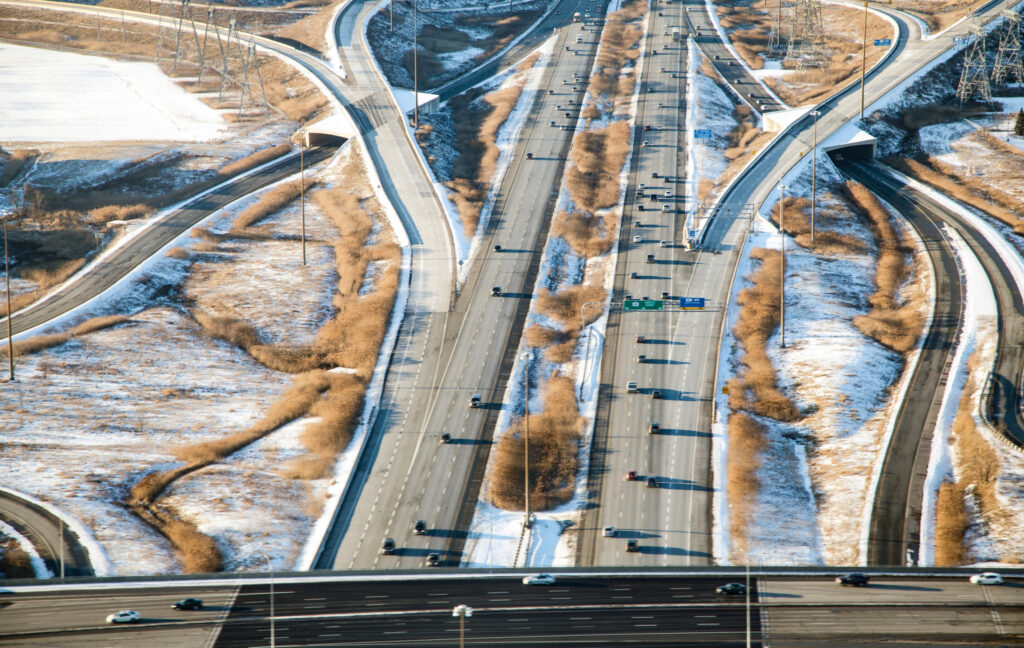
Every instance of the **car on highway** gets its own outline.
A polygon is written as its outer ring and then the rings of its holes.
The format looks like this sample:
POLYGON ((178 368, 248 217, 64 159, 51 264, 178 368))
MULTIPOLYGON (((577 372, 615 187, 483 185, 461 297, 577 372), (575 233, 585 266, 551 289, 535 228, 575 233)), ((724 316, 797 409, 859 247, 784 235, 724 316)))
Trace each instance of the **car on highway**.
POLYGON ((615 530, 614 526, 604 526, 602 532, 602 537, 615 537, 615 530))
POLYGON ((427 532, 427 527, 424 520, 417 520, 413 526, 414 534, 419 535, 425 535, 427 532))
POLYGON ((203 608, 203 600, 196 598, 187 598, 171 603, 171 609, 186 610, 198 610, 203 608))
POLYGON ((527 152, 527 159, 533 159, 533 153, 531 152, 527 152))
POLYGON ((634 235, 633 238, 633 242, 638 244, 642 243, 642 237, 639 235, 634 235))
POLYGON ((649 488, 657 488, 658 484, 656 478, 652 476, 646 479, 646 487, 649 488))
POLYGON ((502 252, 502 248, 503 249, 501 245, 494 245, 494 251, 497 252, 502 252))
POLYGON ((491 290, 491 295, 494 296, 500 296, 502 291, 501 287, 499 286, 493 286, 491 290))
POLYGON ((715 591, 717 595, 742 595, 746 594, 746 585, 739 583, 729 583, 718 587, 717 587, 715 591))
POLYGON ((969 579, 972 584, 987 585, 1000 585, 1004 582, 1002 577, 1000 574, 993 572, 985 572, 983 573, 971 575, 969 579))
POLYGON ((442 444, 446 444, 451 442, 451 437, 450 433, 442 433, 439 438, 440 443, 442 444))
POLYGON ((396 550, 396 544, 393 538, 385 538, 382 543, 381 550, 382 555, 393 555, 396 550))
POLYGON ((644 335, 640 334, 638 334, 635 339, 636 343, 642 344, 646 342, 646 339, 644 335))
POLYGON ((647 254, 649 255, 646 255, 646 263, 650 264, 654 264, 656 260, 655 255, 651 254, 647 254))
POLYGON ((660 426, 658 423, 654 423, 652 422, 649 426, 648 433, 651 434, 656 434, 660 432, 660 426))
POLYGON ((670 247, 670 243, 666 240, 662 240, 659 244, 661 248, 666 248, 670 247))
POLYGON ((109 615, 105 618, 107 623, 135 623, 141 620, 141 616, 137 611, 131 610, 120 610, 109 615))
POLYGON ((662 212, 663 212, 667 213, 671 211, 671 205, 669 204, 663 204, 662 207, 662 212))
POLYGON ((630 273, 630 278, 633 279, 639 279, 639 274, 636 272, 634 271, 630 273))
POLYGON ((525 585, 554 585, 556 581, 556 577, 550 574, 545 574, 534 574, 523 577, 522 582, 525 585))
POLYGON ((438 553, 429 553, 426 558, 426 562, 427 566, 436 567, 440 565, 440 557, 438 553))
POLYGON ((665 291, 662 291, 661 295, 661 299, 664 300, 669 300, 670 296, 669 292, 665 291))
POLYGON ((654 389, 651 393, 652 399, 662 399, 662 394, 661 390, 654 389))
POLYGON ((652 129, 651 125, 648 124, 644 126, 644 131, 651 131, 652 129))
POLYGON ((646 355, 642 354, 637 354, 636 359, 637 363, 641 363, 641 364, 646 362, 646 355))
POLYGON ((477 393, 472 395, 470 401, 470 408, 479 408, 481 405, 481 395, 477 393))
POLYGON ((629 481, 635 481, 638 479, 637 470, 628 470, 625 475, 625 479, 629 481))
POLYGON ((635 539, 628 539, 626 545, 625 550, 630 553, 639 551, 638 541, 635 539))
POLYGON ((637 381, 628 381, 627 384, 627 393, 636 393, 639 391, 637 381))
POLYGON ((856 572, 846 574, 836 577, 835 582, 838 584, 845 586, 867 586, 869 583, 869 577, 865 574, 856 572))

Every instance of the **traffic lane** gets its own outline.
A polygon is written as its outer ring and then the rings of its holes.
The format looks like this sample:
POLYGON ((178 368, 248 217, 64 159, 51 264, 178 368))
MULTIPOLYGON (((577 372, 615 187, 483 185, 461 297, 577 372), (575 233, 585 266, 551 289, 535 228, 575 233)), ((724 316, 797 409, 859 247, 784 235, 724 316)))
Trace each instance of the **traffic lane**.
MULTIPOLYGON (((874 577, 868 572, 870 583, 865 587, 840 586, 833 577, 791 579, 779 577, 759 577, 761 600, 766 603, 777 603, 790 605, 853 604, 888 604, 893 603, 933 605, 957 604, 962 605, 986 605, 990 600, 1003 604, 1024 605, 1024 579, 1008 580, 1008 584, 1000 586, 983 586, 971 584, 966 577, 957 579, 941 578, 913 579, 890 577, 874 577)), ((857 567, 851 567, 849 571, 856 571, 857 567)))
POLYGON ((11 634, 47 630, 62 630, 78 628, 104 628, 106 616, 119 610, 130 609, 139 612, 142 617, 142 623, 150 625, 189 622, 211 622, 227 612, 231 607, 235 588, 200 588, 184 588, 179 591, 135 590, 108 590, 70 591, 56 595, 49 594, 9 593, 0 594, 0 602, 10 604, 0 607, 3 633, 11 634), (173 610, 171 603, 186 597, 197 597, 205 602, 202 610, 173 610))
MULTIPOLYGON (((524 610, 476 606, 463 625, 467 643, 481 645, 548 645, 571 638, 574 642, 618 644, 639 641, 650 646, 650 640, 669 642, 665 645, 696 643, 703 645, 742 645, 747 625, 746 611, 743 605, 698 607, 672 606, 625 606, 603 605, 587 608, 536 609, 524 610)), ((274 631, 276 640, 291 644, 326 643, 335 642, 347 645, 426 645, 452 642, 459 633, 462 620, 454 616, 450 607, 434 611, 411 610, 406 614, 368 617, 276 618, 274 631)), ((270 637, 269 620, 225 623, 215 646, 251 646, 254 639, 265 643, 270 637)), ((752 636, 760 637, 760 620, 755 613, 750 618, 752 636)))
MULTIPOLYGON (((550 586, 530 586, 522 584, 523 572, 508 577, 466 578, 445 579, 443 572, 430 579, 401 581, 289 582, 276 581, 274 602, 276 614, 288 615, 432 609, 462 603, 475 606, 510 607, 580 604, 592 605, 613 602, 617 604, 654 604, 685 598, 687 603, 718 604, 736 599, 717 595, 714 588, 730 581, 725 577, 634 577, 608 578, 557 574, 557 582, 550 586)), ((230 618, 269 615, 269 580, 258 584, 243 585, 230 612, 230 618)), ((756 600, 757 586, 752 582, 752 598, 756 600)))

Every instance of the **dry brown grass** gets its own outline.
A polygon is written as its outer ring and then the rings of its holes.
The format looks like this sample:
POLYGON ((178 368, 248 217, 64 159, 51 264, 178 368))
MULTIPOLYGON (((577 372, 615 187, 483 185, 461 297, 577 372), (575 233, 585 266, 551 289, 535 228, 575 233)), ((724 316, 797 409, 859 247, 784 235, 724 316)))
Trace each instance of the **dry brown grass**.
POLYGON ((580 132, 574 139, 569 158, 572 164, 567 170, 566 184, 571 199, 579 210, 594 213, 598 210, 617 206, 620 193, 619 175, 630 149, 630 131, 628 122, 616 121, 603 128, 580 132))
POLYGON ((745 351, 741 359, 742 367, 729 382, 729 406, 733 412, 743 411, 785 422, 797 421, 801 416, 797 406, 777 387, 777 374, 766 351, 767 341, 780 323, 780 309, 782 258, 781 251, 757 248, 750 253, 751 258, 760 261, 760 266, 746 279, 753 284, 739 292, 736 300, 741 308, 732 333, 745 351))
MULTIPOLYGON (((257 201, 238 214, 232 222, 231 229, 233 233, 238 233, 254 225, 265 218, 276 213, 300 197, 301 185, 299 181, 293 181, 280 184, 268 191, 263 193, 257 201)), ((307 183, 307 190, 313 188, 307 183)))
POLYGON ((936 507, 935 552, 935 566, 958 566, 966 563, 965 533, 968 525, 963 488, 954 482, 945 482, 940 485, 938 493, 936 507))
POLYGON ((742 412, 734 412, 729 416, 728 427, 729 445, 726 472, 726 494, 729 505, 729 523, 731 540, 734 544, 734 556, 746 554, 746 531, 749 518, 754 507, 760 484, 757 473, 762 461, 762 454, 767 446, 766 431, 763 425, 750 416, 742 412))
POLYGON ((126 221, 146 217, 154 212, 153 208, 141 203, 129 205, 109 205, 90 210, 89 215, 90 222, 95 225, 105 225, 113 221, 126 221))
POLYGON ((646 13, 646 4, 638 0, 633 0, 619 10, 608 15, 601 37, 601 44, 597 60, 597 67, 590 78, 589 89, 592 96, 608 101, 631 96, 636 82, 636 65, 629 65, 639 57, 640 49, 637 45, 642 34, 642 28, 638 19, 646 13))
POLYGON ((872 193, 861 185, 851 181, 846 183, 845 192, 850 201, 866 220, 879 250, 875 275, 876 291, 869 299, 872 309, 868 314, 855 317, 854 324, 863 334, 900 353, 904 353, 914 348, 924 328, 925 318, 923 310, 925 295, 915 295, 901 303, 899 295, 901 287, 911 274, 908 257, 912 250, 904 245, 894 228, 889 213, 872 193))
POLYGON ((484 50, 481 54, 476 55, 475 62, 479 63, 485 60, 506 46, 519 34, 535 22, 540 15, 539 11, 516 8, 515 13, 508 15, 497 17, 488 14, 463 16, 456 19, 455 24, 464 27, 471 28, 480 27, 490 31, 490 37, 473 41, 473 45, 484 50))
POLYGON ((925 22, 933 33, 940 31, 951 25, 976 7, 986 4, 981 0, 931 0, 925 3, 918 0, 891 0, 892 7, 904 10, 917 16, 925 22))
POLYGON ((35 156, 37 152, 26 149, 19 149, 11 154, 6 159, 0 160, 3 164, 0 167, 0 187, 5 186, 12 181, 35 156))
MULTIPOLYGON (((815 213, 816 225, 813 250, 820 254, 837 254, 860 253, 865 251, 865 244, 854 235, 842 234, 832 230, 822 229, 820 222, 829 219, 833 215, 833 210, 819 206, 815 213)), ((809 212, 812 203, 807 197, 793 197, 786 200, 785 209, 785 232, 804 248, 811 249, 811 223, 809 212)), ((777 206, 770 211, 770 221, 779 227, 779 211, 777 206)))
MULTIPOLYGON (((13 353, 16 358, 58 346, 76 337, 129 322, 129 318, 118 315, 96 317, 81 323, 62 333, 48 334, 39 335, 20 340, 16 340, 13 344, 13 353)), ((8 357, 8 347, 5 343, 0 350, 0 357, 8 357)))
POLYGON ((35 576, 30 557, 13 538, 3 538, 0 542, 0 579, 35 578, 35 576))
POLYGON ((325 39, 328 24, 334 12, 335 3, 329 1, 321 10, 277 30, 275 34, 278 38, 287 39, 297 42, 321 54, 326 53, 328 45, 325 39))
POLYGON ((165 255, 166 257, 175 259, 186 260, 190 258, 190 253, 186 247, 177 246, 168 250, 165 255))
POLYGON ((601 312, 601 308, 582 309, 584 304, 590 303, 603 305, 607 295, 603 287, 589 284, 580 284, 567 287, 554 293, 542 288, 537 297, 536 305, 537 311, 557 321, 563 327, 557 331, 533 324, 527 331, 527 345, 538 347, 545 347, 545 355, 549 362, 562 363, 568 362, 574 354, 580 331, 585 326, 595 321, 601 312))
POLYGON ((619 219, 617 213, 609 212, 602 216, 594 216, 582 211, 559 212, 554 219, 551 226, 551 233, 566 240, 576 254, 583 257, 594 257, 607 253, 617 240, 619 219))
POLYGON ((489 497, 496 506, 508 510, 524 509, 524 492, 525 426, 529 425, 530 499, 532 510, 546 510, 567 502, 573 496, 584 418, 579 414, 572 378, 555 374, 543 386, 545 404, 543 412, 516 419, 497 446, 494 465, 490 477, 489 497))
POLYGON ((242 173, 277 158, 285 155, 290 152, 291 148, 290 144, 280 144, 275 146, 259 150, 247 156, 229 163, 221 167, 217 172, 218 176, 222 178, 228 178, 242 173))
POLYGON ((475 234, 488 189, 493 178, 500 152, 495 143, 498 131, 505 122, 521 96, 522 84, 517 84, 493 91, 483 96, 480 102, 475 101, 480 97, 480 92, 468 92, 454 98, 449 101, 456 138, 454 147, 459 153, 452 166, 452 180, 444 184, 451 192, 448 196, 457 207, 467 236, 475 234))
POLYGON ((724 171, 714 182, 714 187, 725 187, 747 165, 756 153, 769 143, 774 137, 774 133, 762 132, 758 126, 754 115, 750 108, 744 104, 738 104, 734 110, 733 116, 737 124, 727 135, 727 147, 723 155, 729 163, 724 171))
MULTIPOLYGON (((12 269, 12 276, 16 275, 37 283, 37 289, 11 296, 11 309, 16 311, 27 306, 42 297, 47 290, 64 282, 85 265, 85 258, 46 264, 35 267, 23 268, 21 272, 15 273, 12 269)), ((0 301, 0 316, 7 316, 7 299, 0 301)), ((16 350, 15 355, 20 355, 16 350)))

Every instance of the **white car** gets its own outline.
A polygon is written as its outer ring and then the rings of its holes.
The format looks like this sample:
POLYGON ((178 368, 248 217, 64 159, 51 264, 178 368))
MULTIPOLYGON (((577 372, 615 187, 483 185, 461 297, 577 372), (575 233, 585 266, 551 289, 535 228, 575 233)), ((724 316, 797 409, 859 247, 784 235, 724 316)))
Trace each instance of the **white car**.
POLYGON ((522 579, 523 585, 553 585, 556 581, 555 576, 548 574, 535 574, 533 575, 526 576, 522 579))
POLYGON ((602 533, 604 537, 615 537, 615 528, 612 526, 605 526, 602 533))
POLYGON ((974 584, 987 585, 998 585, 1003 584, 1003 579, 1000 574, 992 572, 984 572, 986 573, 975 574, 969 577, 970 582, 974 584))
POLYGON ((141 617, 138 612, 131 610, 121 610, 106 616, 106 623, 134 623, 139 621, 141 617))

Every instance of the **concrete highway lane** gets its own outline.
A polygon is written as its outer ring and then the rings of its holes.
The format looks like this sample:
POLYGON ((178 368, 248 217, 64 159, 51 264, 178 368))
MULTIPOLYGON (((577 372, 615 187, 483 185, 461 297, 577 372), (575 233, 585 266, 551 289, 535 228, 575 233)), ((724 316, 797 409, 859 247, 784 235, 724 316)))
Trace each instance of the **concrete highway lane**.
MULTIPOLYGON (((321 565, 335 569, 421 567, 430 553, 437 553, 442 563, 458 563, 471 509, 475 503, 479 472, 486 461, 490 437, 504 388, 503 372, 518 343, 518 330, 533 290, 533 278, 546 235, 546 221, 582 95, 582 84, 575 81, 587 74, 597 38, 581 24, 572 24, 558 34, 553 61, 544 75, 513 160, 499 188, 493 213, 473 268, 439 331, 443 333, 434 345, 409 350, 400 345, 388 379, 405 384, 402 396, 386 391, 377 430, 379 441, 369 462, 358 502, 352 502, 344 536, 321 565), (395 538, 397 549, 393 555, 381 555, 381 543, 385 537, 395 538), (427 533, 414 534, 412 527, 416 519, 425 521, 427 533), (482 394, 483 408, 468 407, 473 393, 482 394), (440 444, 441 433, 451 434, 452 443, 440 444), (584 44, 575 44, 576 34, 586 35, 584 44), (492 287, 500 287, 502 295, 492 296, 492 287), (496 243, 504 248, 500 253, 492 249, 496 243), (409 410, 400 411, 406 398, 409 410)), ((580 2, 572 6, 594 10, 595 4, 580 2)))
MULTIPOLYGON (((299 154, 295 151, 253 174, 233 180, 183 204, 180 208, 163 216, 160 221, 107 255, 89 271, 78 275, 48 299, 40 301, 15 313, 12 326, 16 334, 41 325, 88 301, 106 290, 166 245, 215 211, 244 196, 281 179, 299 172, 299 154)), ((311 148, 305 155, 306 166, 310 167, 332 156, 337 150, 337 146, 311 148)), ((2 328, 4 333, 1 339, 6 340, 6 324, 2 328)), ((6 322, 6 318, 0 318, 0 323, 6 322)))

